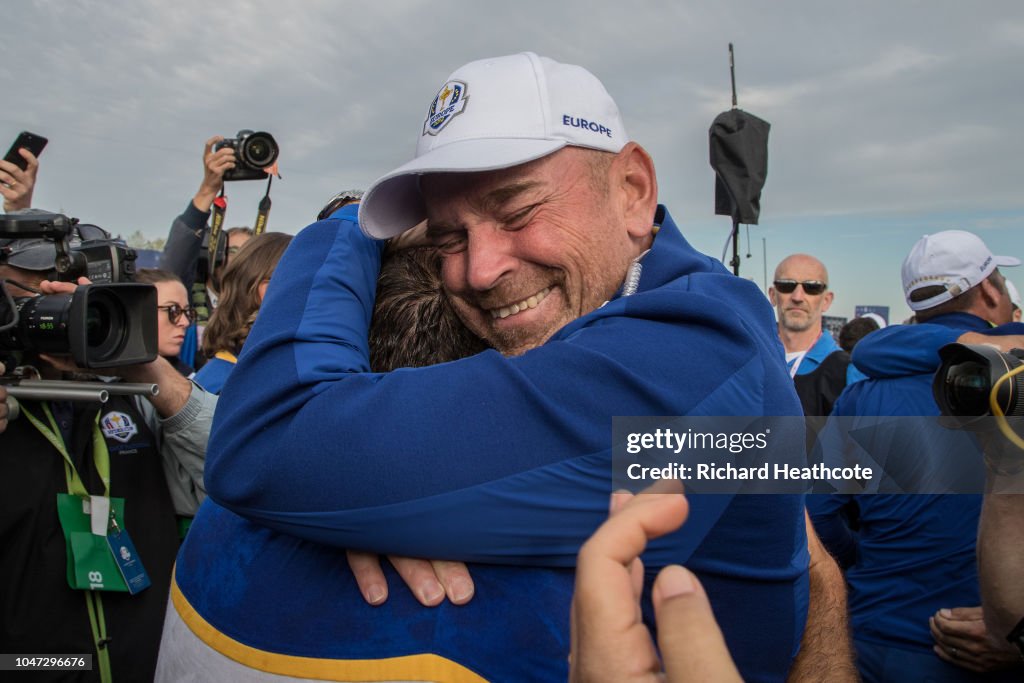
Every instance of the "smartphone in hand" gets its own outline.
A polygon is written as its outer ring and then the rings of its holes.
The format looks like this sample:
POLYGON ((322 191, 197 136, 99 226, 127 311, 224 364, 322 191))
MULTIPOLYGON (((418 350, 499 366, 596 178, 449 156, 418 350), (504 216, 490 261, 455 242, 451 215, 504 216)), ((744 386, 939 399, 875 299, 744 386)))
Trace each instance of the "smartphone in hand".
POLYGON ((42 136, 26 131, 21 132, 4 157, 4 160, 9 162, 17 166, 22 170, 26 170, 28 162, 18 153, 18 149, 24 148, 31 152, 34 156, 38 157, 46 146, 48 139, 42 136))

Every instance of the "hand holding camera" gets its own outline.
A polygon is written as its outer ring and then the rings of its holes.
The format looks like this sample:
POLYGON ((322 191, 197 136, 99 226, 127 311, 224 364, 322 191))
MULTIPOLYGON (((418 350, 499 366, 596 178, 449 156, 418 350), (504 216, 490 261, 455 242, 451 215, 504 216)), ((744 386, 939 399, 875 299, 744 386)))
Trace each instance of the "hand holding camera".
POLYGON ((269 169, 277 159, 279 152, 279 148, 273 136, 266 132, 255 132, 251 130, 244 129, 239 131, 236 138, 230 139, 222 139, 213 145, 213 150, 233 149, 235 165, 222 174, 224 181, 249 180, 257 180, 266 178, 269 169))
POLYGON ((194 204, 199 211, 208 212, 213 202, 223 185, 225 173, 235 168, 236 163, 234 151, 229 148, 214 149, 224 138, 220 135, 209 138, 206 142, 203 156, 204 176, 199 189, 193 199, 194 204))

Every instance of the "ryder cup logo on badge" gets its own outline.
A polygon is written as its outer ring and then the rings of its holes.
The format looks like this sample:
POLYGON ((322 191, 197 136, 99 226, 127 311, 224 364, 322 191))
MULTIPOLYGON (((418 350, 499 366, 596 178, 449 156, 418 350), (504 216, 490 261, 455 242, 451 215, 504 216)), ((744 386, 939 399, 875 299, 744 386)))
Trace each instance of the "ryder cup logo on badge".
POLYGON ((463 111, 468 98, 467 92, 468 88, 465 83, 458 81, 448 81, 443 85, 430 105, 424 127, 423 134, 437 135, 453 118, 463 111))
POLYGON ((138 428, 128 415, 115 411, 107 414, 101 418, 100 423, 101 430, 106 437, 114 439, 123 443, 127 443, 134 435, 138 434, 138 428))

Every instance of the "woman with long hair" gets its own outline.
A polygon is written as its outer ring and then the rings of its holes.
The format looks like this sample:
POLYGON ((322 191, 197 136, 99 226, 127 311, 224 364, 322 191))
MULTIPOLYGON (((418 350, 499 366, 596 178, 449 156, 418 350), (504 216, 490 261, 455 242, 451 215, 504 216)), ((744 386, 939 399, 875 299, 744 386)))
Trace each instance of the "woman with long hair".
POLYGON ((193 379, 208 392, 219 394, 235 364, 238 356, 254 322, 274 270, 292 238, 284 233, 264 233, 248 240, 231 260, 222 277, 218 303, 209 320, 202 337, 202 351, 209 359, 193 379))

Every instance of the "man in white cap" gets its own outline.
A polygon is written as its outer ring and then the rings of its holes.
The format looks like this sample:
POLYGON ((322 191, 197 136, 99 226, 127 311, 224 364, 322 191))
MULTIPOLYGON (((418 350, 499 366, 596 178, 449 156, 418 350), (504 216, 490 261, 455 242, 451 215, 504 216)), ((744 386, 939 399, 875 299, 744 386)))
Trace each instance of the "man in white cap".
MULTIPOLYGON (((756 288, 690 247, 658 201, 652 157, 627 135, 616 105, 599 81, 584 69, 525 53, 466 64, 440 85, 417 129, 417 158, 370 185, 359 208, 344 206, 298 235, 281 263, 224 398, 207 471, 211 499, 196 518, 177 563, 158 679, 173 680, 198 668, 219 680, 289 680, 294 677, 346 680, 566 680, 573 565, 580 545, 606 517, 610 482, 613 415, 799 415, 800 408, 780 354, 771 311, 756 288), (443 254, 442 283, 463 322, 494 349, 451 363, 378 375, 368 372, 367 328, 384 238, 397 236, 426 219, 425 237, 443 254), (459 564, 393 562, 414 593, 388 590, 373 555, 352 555, 358 583, 346 573, 344 548, 471 562, 472 581, 459 564)), ((747 680, 782 680, 798 649, 807 607, 807 543, 801 494, 694 497, 689 521, 680 532, 652 542, 646 558, 650 567, 685 561, 707 588, 740 671, 747 680)))
MULTIPOLYGON (((982 332, 1011 321, 1011 304, 1000 268, 1020 265, 1018 258, 993 255, 980 238, 966 231, 950 230, 920 238, 901 266, 905 297, 920 325, 887 327, 863 339, 854 350, 854 360, 870 379, 850 385, 838 399, 822 440, 829 454, 865 451, 885 468, 886 490, 901 490, 900 494, 811 496, 808 504, 818 534, 846 569, 851 620, 860 673, 865 681, 920 680, 948 681, 975 680, 964 669, 979 672, 1004 668, 1014 661, 1014 652, 987 634, 982 621, 975 551, 985 465, 965 433, 938 428, 932 417, 940 413, 932 393, 932 378, 939 365, 938 348, 968 333, 982 332), (906 495, 955 492, 977 481, 977 490, 959 495, 906 495), (852 423, 858 429, 845 434, 840 425, 852 423), (845 441, 830 449, 832 433, 845 441), (873 416, 907 416, 901 420, 880 420, 873 416)), ((1004 680, 1019 680, 1019 670, 1004 680)), ((1012 325, 1000 331, 1020 333, 1012 325)))

